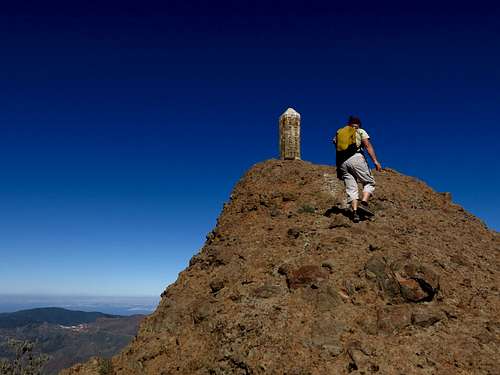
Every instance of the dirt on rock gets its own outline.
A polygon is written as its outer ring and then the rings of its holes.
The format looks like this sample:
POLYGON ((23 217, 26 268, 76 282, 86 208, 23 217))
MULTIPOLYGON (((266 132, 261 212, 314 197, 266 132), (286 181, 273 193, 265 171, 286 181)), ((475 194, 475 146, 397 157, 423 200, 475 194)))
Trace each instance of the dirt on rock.
MULTIPOLYGON (((238 183, 204 246, 174 283, 167 288, 156 311, 143 322, 135 340, 111 361, 110 374, 198 375, 249 374, 324 375, 339 374, 500 374, 500 239, 498 233, 491 231, 478 219, 451 201, 450 194, 435 192, 424 183, 391 170, 375 173, 377 188, 371 204, 376 218, 352 224, 345 206, 343 185, 336 177, 335 168, 302 161, 269 160, 253 166, 238 183)), ((62 374, 98 374, 102 372, 98 360, 66 370, 62 374)))

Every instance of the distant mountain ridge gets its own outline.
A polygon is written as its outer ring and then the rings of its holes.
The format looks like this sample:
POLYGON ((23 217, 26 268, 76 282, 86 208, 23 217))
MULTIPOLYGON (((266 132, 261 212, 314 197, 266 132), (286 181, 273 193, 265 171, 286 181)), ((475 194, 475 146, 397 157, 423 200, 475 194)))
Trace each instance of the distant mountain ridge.
POLYGON ((122 316, 96 312, 74 311, 56 307, 49 307, 45 308, 38 308, 18 311, 11 313, 0 313, 0 328, 15 328, 33 324, 41 324, 45 323, 52 324, 58 324, 68 326, 94 322, 99 318, 122 318, 122 316))
POLYGON ((0 313, 0 359, 14 361, 16 354, 9 345, 9 340, 14 339, 34 343, 34 354, 43 353, 49 356, 49 360, 42 369, 42 375, 52 375, 58 373, 61 369, 86 360, 95 355, 110 357, 118 352, 128 344, 137 333, 138 326, 144 315, 121 316, 96 312, 73 311, 62 308, 49 307, 23 310, 11 313, 0 313))

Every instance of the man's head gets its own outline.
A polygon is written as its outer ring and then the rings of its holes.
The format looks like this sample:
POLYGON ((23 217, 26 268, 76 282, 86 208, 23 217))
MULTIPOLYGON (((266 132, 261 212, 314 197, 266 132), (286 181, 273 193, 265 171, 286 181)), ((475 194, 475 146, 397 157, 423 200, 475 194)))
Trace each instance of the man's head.
POLYGON ((361 120, 358 117, 351 115, 348 120, 348 125, 349 125, 356 128, 361 128, 362 126, 361 120))

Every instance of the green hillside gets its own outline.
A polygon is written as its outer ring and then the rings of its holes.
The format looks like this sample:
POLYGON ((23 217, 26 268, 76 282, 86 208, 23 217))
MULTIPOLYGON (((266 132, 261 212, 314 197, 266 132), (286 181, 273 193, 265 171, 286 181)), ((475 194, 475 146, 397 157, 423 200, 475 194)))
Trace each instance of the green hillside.
POLYGON ((11 313, 0 313, 0 328, 13 328, 20 327, 32 324, 43 324, 41 323, 58 324, 68 326, 94 322, 99 318, 117 318, 121 316, 107 314, 96 312, 73 311, 60 308, 50 307, 48 308, 39 308, 19 311, 11 313))

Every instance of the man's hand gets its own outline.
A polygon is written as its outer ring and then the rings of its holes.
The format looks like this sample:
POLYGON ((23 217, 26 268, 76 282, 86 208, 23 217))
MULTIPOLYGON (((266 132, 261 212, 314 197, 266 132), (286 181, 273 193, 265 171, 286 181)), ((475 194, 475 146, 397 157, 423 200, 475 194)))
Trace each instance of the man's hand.
POLYGON ((374 162, 376 170, 379 172, 382 171, 382 168, 381 164, 377 161, 375 162, 374 162))

